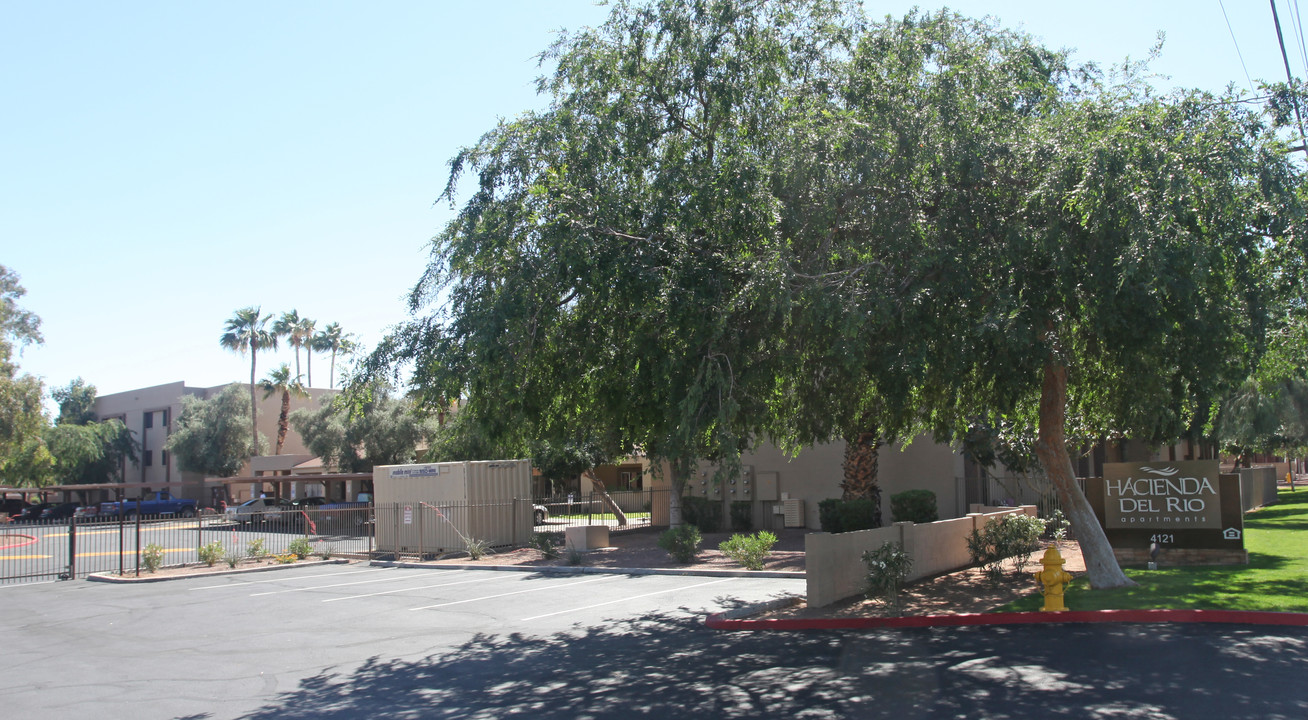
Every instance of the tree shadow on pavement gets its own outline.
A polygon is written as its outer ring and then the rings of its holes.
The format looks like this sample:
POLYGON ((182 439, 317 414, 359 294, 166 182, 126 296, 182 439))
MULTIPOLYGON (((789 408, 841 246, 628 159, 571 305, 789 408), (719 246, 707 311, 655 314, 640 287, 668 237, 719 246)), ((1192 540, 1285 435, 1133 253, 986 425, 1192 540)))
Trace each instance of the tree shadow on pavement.
POLYGON ((1300 628, 1245 628, 1233 626, 1086 625, 944 628, 866 632, 718 632, 705 629, 700 618, 660 613, 625 622, 535 637, 522 634, 477 635, 453 651, 410 660, 373 656, 355 668, 330 668, 299 683, 247 718, 501 718, 522 713, 531 718, 746 717, 811 718, 1223 717, 1230 718, 1304 717, 1306 696, 1295 690, 1308 655, 1308 630, 1300 628))

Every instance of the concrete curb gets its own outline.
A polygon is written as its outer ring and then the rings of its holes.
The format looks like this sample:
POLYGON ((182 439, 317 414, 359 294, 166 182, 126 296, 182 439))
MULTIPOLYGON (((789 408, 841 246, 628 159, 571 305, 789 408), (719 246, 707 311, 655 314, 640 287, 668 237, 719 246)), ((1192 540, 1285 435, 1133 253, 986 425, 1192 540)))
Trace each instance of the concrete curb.
MULTIPOLYGON (((722 630, 765 630, 782 631, 805 630, 849 630, 895 628, 947 627, 1061 623, 1210 623, 1288 626, 1308 626, 1308 613, 1214 610, 1124 610, 990 613, 881 618, 756 619, 751 621, 735 611, 710 615, 705 622, 708 628, 722 630)), ((757 609, 753 614, 775 608, 757 609)))
POLYGON ((637 575, 672 575, 696 577, 721 577, 803 579, 806 573, 789 571, 708 570, 661 568, 619 568, 584 566, 528 566, 506 565, 452 564, 438 565, 400 561, 386 561, 374 560, 369 564, 373 566, 418 569, 445 570, 483 570, 561 574, 614 574, 637 575))
POLYGON ((212 577, 273 571, 297 568, 312 567, 333 564, 347 564, 351 561, 347 559, 330 559, 310 562, 300 562, 281 565, 274 565, 252 568, 234 569, 196 574, 185 574, 162 576, 121 577, 114 574, 104 573, 98 573, 87 576, 87 581, 123 584, 163 582, 177 580, 191 579, 199 577, 212 577))

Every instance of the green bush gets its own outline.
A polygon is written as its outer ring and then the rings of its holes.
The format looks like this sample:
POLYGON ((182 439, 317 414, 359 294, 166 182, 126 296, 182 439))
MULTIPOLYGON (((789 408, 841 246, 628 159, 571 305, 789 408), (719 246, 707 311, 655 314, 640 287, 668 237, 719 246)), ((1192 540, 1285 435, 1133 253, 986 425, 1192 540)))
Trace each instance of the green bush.
POLYGON ((1066 540, 1070 524, 1066 519, 1061 510, 1054 510, 1052 516, 1045 521, 1045 536, 1051 539, 1059 546, 1066 540))
POLYGON ((266 553, 266 551, 263 538, 257 538, 247 542, 247 551, 249 556, 255 558, 263 557, 266 553))
POLYGON ((689 524, 684 524, 672 528, 664 532, 660 537, 658 543, 659 547, 665 550, 678 562, 687 564, 693 561, 698 551, 702 538, 700 531, 696 526, 689 524))
POLYGON ((222 544, 218 541, 214 541, 200 547, 198 551, 199 559, 209 567, 213 567, 223 556, 225 550, 222 544))
POLYGON ((761 531, 754 535, 736 534, 719 545, 719 550, 726 556, 749 570, 762 570, 772 548, 777 541, 777 537, 772 533, 767 531, 761 531))
POLYGON ((938 520, 937 500, 936 496, 932 491, 923 489, 912 489, 890 496, 892 518, 893 522, 929 523, 938 520))
POLYGON ((546 559, 555 559, 560 556, 560 552, 555 540, 555 534, 547 532, 537 532, 533 534, 530 546, 540 551, 546 559))
POLYGON ((319 543, 318 554, 322 560, 329 560, 335 553, 335 546, 330 543, 319 543))
POLYGON ((819 518, 822 531, 833 533, 849 532, 880 527, 881 521, 876 502, 869 499, 849 500, 827 499, 819 502, 819 518))
POLYGON ((738 532, 750 532, 753 528, 753 503, 749 501, 733 501, 730 506, 731 526, 733 531, 738 532))
POLYGON ((229 568, 236 568, 242 557, 234 551, 227 553, 222 559, 228 564, 229 568))
POLYGON ((147 570, 152 573, 158 570, 162 565, 164 549, 159 545, 151 543, 145 546, 142 552, 141 561, 147 570))
POLYGON ((702 533, 710 533, 717 532, 722 524, 722 502, 714 499, 695 497, 683 497, 682 502, 682 508, 683 522, 696 527, 702 533))
POLYGON ((306 538, 302 537, 291 541, 288 546, 288 551, 293 554, 299 559, 304 559, 313 553, 311 542, 306 538))
POLYGON ((887 542, 877 550, 863 552, 862 559, 868 569, 866 595, 869 599, 879 599, 891 605, 896 615, 900 614, 900 589, 907 579, 912 567, 912 559, 903 549, 901 543, 887 542))
POLYGON ((994 581, 1002 577, 1002 560, 1015 556, 1014 573, 1021 574, 1032 554, 1039 546, 1039 538, 1046 524, 1038 518, 1019 513, 988 520, 981 531, 973 530, 966 543, 973 563, 981 565, 987 577, 994 581))

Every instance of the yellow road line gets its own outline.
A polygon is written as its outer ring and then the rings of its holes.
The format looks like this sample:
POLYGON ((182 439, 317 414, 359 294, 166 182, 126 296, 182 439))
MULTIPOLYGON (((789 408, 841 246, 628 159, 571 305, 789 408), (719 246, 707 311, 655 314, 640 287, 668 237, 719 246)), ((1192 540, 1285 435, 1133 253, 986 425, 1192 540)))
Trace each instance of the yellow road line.
MULTIPOLYGON (((176 524, 171 524, 164 526, 142 526, 142 532, 149 532, 171 530, 175 530, 181 527, 189 527, 176 524)), ((109 534, 116 534, 120 531, 116 529, 111 529, 91 531, 84 531, 80 530, 76 533, 78 537, 109 534)), ((42 537, 51 538, 67 537, 67 530, 60 532, 47 533, 42 537)), ((134 527, 131 524, 124 527, 134 527)))
MULTIPOLYGON (((19 560, 50 559, 53 555, 0 555, 0 560, 19 560)), ((102 552, 76 553, 76 557, 81 558, 115 556, 120 554, 116 551, 102 552)), ((168 548, 163 550, 164 553, 175 553, 194 552, 195 548, 168 548)), ((124 557, 130 557, 135 555, 134 550, 126 549, 122 553, 124 557)), ((59 557, 66 557, 66 555, 62 555, 59 557)))

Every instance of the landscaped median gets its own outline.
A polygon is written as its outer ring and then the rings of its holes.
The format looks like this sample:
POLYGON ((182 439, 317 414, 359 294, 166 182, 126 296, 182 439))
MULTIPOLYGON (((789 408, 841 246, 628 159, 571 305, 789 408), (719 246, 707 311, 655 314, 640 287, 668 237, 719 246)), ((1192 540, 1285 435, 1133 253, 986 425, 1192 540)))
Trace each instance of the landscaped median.
POLYGON ((1221 623, 1308 626, 1308 490, 1281 491, 1277 503, 1245 515, 1245 545, 1249 555, 1249 565, 1159 567, 1156 571, 1134 566, 1124 569, 1137 586, 1099 591, 1090 589, 1083 576, 1070 583, 1066 596, 1067 612, 1039 612, 1043 599, 1032 581, 1030 595, 990 611, 886 617, 827 616, 767 617, 781 608, 774 606, 711 616, 706 623, 712 628, 738 630, 854 629, 1053 623, 1221 623))

